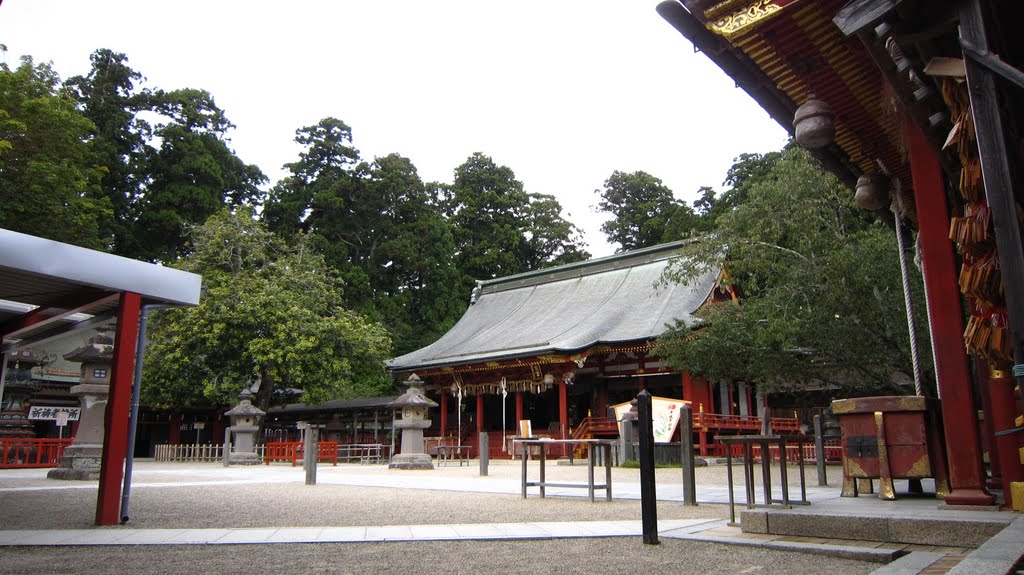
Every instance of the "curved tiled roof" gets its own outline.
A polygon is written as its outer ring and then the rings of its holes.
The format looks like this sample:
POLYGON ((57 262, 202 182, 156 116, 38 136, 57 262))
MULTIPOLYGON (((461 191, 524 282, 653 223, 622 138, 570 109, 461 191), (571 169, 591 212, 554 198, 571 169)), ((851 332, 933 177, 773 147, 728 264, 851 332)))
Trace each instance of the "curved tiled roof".
POLYGON ((595 345, 647 340, 658 336, 677 319, 693 323, 692 315, 708 298, 715 286, 720 270, 711 270, 689 284, 658 285, 662 273, 683 243, 676 242, 573 264, 480 282, 473 303, 455 326, 433 344, 386 362, 390 370, 399 371, 468 364, 562 352, 580 351, 595 345))

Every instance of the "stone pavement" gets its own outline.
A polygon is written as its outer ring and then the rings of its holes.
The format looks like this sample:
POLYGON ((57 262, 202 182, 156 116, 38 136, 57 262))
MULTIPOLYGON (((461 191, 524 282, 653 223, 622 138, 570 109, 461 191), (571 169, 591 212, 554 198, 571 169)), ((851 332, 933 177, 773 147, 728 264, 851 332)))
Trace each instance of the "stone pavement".
MULTIPOLYGON (((660 537, 754 546, 842 557, 885 564, 876 573, 893 574, 962 572, 967 573, 998 573, 999 566, 1012 565, 1024 554, 1024 520, 1014 513, 941 509, 937 500, 886 502, 867 495, 856 499, 840 499, 838 487, 806 486, 807 498, 813 505, 793 507, 793 513, 834 514, 838 521, 851 513, 886 516, 958 518, 988 516, 1004 518, 1010 528, 978 549, 948 545, 911 545, 862 540, 746 533, 720 519, 674 519, 658 521, 660 537)), ((151 545, 205 544, 302 543, 408 541, 552 539, 590 537, 635 537, 642 533, 641 521, 561 521, 545 522, 365 526, 176 529, 97 528, 93 529, 0 529, 0 546, 151 545)), ((490 477, 479 477, 478 467, 441 468, 433 472, 390 472, 386 466, 319 466, 317 484, 504 494, 520 494, 520 464, 492 461, 490 477)), ((303 483, 302 469, 283 465, 225 468, 215 464, 160 464, 140 460, 136 465, 135 489, 193 486, 240 486, 277 483, 288 484, 303 483)), ((59 496, 62 490, 95 489, 95 482, 56 482, 45 479, 45 470, 0 470, 0 494, 39 490, 59 496)), ((728 504, 728 488, 719 480, 698 484, 697 495, 699 504, 728 504)), ((615 470, 612 492, 615 499, 639 499, 639 483, 621 470, 615 470)), ((658 496, 660 502, 682 501, 681 484, 659 479, 658 496)), ((578 481, 586 476, 585 467, 549 465, 547 473, 570 477, 578 481)), ((547 488, 548 497, 587 497, 587 489, 547 488)), ((791 497, 799 497, 799 488, 791 480, 791 497)), ((735 486, 737 503, 744 495, 742 485, 735 486)), ((529 498, 537 498, 537 488, 530 488, 529 498)))

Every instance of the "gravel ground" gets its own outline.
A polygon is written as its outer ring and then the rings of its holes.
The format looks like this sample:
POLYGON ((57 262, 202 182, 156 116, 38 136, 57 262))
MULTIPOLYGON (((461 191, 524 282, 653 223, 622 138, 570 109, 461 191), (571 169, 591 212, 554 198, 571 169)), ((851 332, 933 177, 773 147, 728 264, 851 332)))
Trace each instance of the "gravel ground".
MULTIPOLYGON (((56 573, 99 574, 191 573, 199 570, 219 573, 531 573, 698 573, 702 574, 824 572, 837 575, 871 572, 878 564, 762 549, 666 539, 658 546, 644 546, 638 537, 627 538, 383 543, 174 546, 36 547, 0 547, 0 574, 56 573)), ((158 528, 368 526, 414 524, 483 523, 640 519, 639 500, 590 501, 584 498, 531 497, 523 501, 518 495, 333 485, 325 482, 309 487, 302 483, 301 467, 295 471, 296 482, 219 485, 175 485, 185 482, 209 482, 262 474, 241 467, 137 463, 129 526, 102 529, 158 528)), ((0 526, 4 529, 48 529, 93 528, 96 497, 95 482, 85 488, 53 490, 54 482, 27 474, 0 472, 0 487, 21 489, 0 491, 0 526)), ((412 478, 421 473, 464 479, 479 476, 476 466, 420 472, 399 472, 371 466, 321 467, 321 479, 332 473, 401 473, 412 478)), ((659 519, 726 518, 729 509, 722 505, 684 506, 678 503, 658 502, 659 519)), ((504 462, 491 462, 490 478, 519 480, 520 466, 504 462)), ((579 479, 582 468, 550 465, 547 479, 579 479)), ((725 482, 723 467, 698 468, 698 482, 725 482)), ((614 469, 614 482, 637 482, 639 470, 614 469)), ((659 469, 657 482, 680 483, 679 469, 659 469)))

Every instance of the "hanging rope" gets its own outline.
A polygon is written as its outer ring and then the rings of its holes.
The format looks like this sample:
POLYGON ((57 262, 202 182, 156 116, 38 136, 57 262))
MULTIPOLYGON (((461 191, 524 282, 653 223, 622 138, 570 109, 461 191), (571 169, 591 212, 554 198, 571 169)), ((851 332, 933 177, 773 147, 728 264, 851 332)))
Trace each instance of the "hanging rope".
POLYGON ((909 273, 906 255, 905 229, 899 216, 894 207, 895 223, 895 228, 898 248, 903 290, 910 343, 914 382, 916 395, 923 396, 923 388, 919 352, 917 346, 916 325, 911 297, 909 273))
POLYGON ((507 389, 505 377, 502 377, 500 385, 502 397, 502 443, 503 449, 506 444, 506 407, 507 389))
POLYGON ((461 444, 462 440, 462 430, 461 421, 462 405, 463 391, 461 383, 457 383, 457 412, 458 432, 457 430, 458 443, 461 444))

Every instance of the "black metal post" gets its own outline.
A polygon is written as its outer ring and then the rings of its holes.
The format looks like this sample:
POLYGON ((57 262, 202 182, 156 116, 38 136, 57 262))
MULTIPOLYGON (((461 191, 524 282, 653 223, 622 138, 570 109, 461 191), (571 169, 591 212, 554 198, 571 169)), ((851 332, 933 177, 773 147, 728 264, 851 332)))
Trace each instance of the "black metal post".
POLYGON ((693 431, 692 408, 689 404, 683 404, 680 409, 681 464, 683 483, 683 504, 693 506, 697 505, 695 487, 695 458, 693 440, 693 431))
POLYGON ((129 417, 128 437, 120 510, 120 521, 123 525, 128 522, 129 518, 128 512, 131 490, 139 404, 140 404, 141 381, 144 351, 146 346, 146 335, 148 310, 157 307, 144 305, 140 307, 139 326, 136 347, 136 357, 129 417))
POLYGON ((652 401, 652 397, 646 390, 642 390, 637 396, 638 408, 639 436, 639 452, 642 522, 644 544, 654 545, 658 544, 655 471, 654 460, 654 443, 652 401))
POLYGON ((826 466, 823 429, 823 418, 821 414, 814 415, 813 420, 815 443, 815 449, 817 473, 819 486, 827 486, 826 466))

